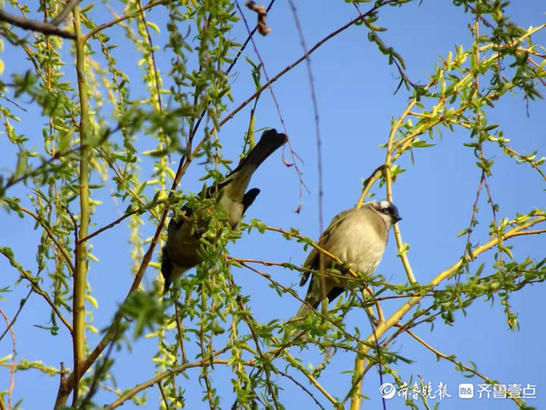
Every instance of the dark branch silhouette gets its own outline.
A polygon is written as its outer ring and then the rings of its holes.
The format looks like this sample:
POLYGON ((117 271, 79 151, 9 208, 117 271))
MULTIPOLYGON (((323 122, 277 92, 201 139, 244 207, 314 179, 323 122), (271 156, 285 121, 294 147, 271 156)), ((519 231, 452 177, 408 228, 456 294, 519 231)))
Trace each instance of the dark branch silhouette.
POLYGON ((27 30, 35 31, 47 35, 53 35, 69 39, 74 39, 76 38, 75 34, 56 27, 62 21, 57 21, 68 7, 54 20, 55 24, 37 21, 28 19, 8 13, 3 10, 0 10, 0 21, 4 21, 20 28, 27 30))

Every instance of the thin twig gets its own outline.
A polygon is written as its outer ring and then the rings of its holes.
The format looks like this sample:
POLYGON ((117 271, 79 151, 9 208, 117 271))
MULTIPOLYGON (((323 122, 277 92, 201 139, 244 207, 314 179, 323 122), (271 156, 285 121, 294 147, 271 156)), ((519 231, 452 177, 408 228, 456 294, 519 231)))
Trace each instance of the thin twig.
POLYGON ((25 296, 19 303, 19 306, 15 314, 4 331, 0 336, 0 341, 4 338, 6 334, 10 331, 12 326, 13 326, 17 319, 24 306, 28 300, 33 291, 32 288, 28 291, 26 298, 25 296))
POLYGON ((277 369, 277 373, 289 379, 307 394, 309 395, 316 404, 317 406, 323 410, 325 410, 325 407, 321 405, 321 404, 318 400, 313 394, 313 393, 308 390, 303 384, 298 381, 293 377, 287 373, 286 373, 281 370, 277 369))
MULTIPOLYGON (((412 269, 408 256, 408 250, 403 241, 399 224, 394 224, 392 228, 396 242, 399 256, 407 276, 408 280, 411 284, 416 284, 417 282, 412 269)), ((395 160, 391 155, 392 150, 388 149, 385 161, 384 176, 386 183, 386 187, 387 197, 389 201, 393 202, 393 180, 391 172, 391 166, 395 160)), ((395 134, 391 131, 389 137, 388 146, 392 147, 392 138, 395 134)), ((408 109, 411 105, 411 102, 408 106, 408 109)))
MULTIPOLYGON (((113 160, 104 153, 100 147, 96 147, 96 151, 101 155, 101 158, 105 160, 110 168, 116 175, 120 182, 120 183, 125 182, 128 184, 132 181, 125 177, 125 170, 122 170, 115 160, 113 160)), ((135 192, 133 188, 127 188, 128 192, 133 200, 139 203, 142 207, 146 207, 152 217, 156 219, 159 223, 160 218, 154 210, 152 205, 146 206, 146 204, 142 197, 135 192)))
POLYGON ((154 75, 154 79, 157 96, 157 102, 160 113, 162 110, 162 105, 160 85, 160 80, 155 57, 155 53, 152 39, 147 22, 141 0, 138 0, 138 6, 141 14, 141 18, 145 29, 147 39, 150 52, 150 57, 152 61, 152 68, 154 75))
POLYGON ((539 167, 539 166, 534 160, 530 160, 528 159, 523 155, 517 152, 508 146, 503 144, 502 146, 505 150, 518 157, 521 161, 526 162, 528 162, 531 166, 537 170, 537 172, 541 175, 544 180, 546 180, 546 176, 543 172, 539 167))
MULTIPOLYGON (((404 83, 408 84, 414 88, 420 87, 418 85, 412 82, 404 71, 399 62, 397 58, 392 58, 388 61, 393 62, 399 73, 401 78, 400 82, 395 91, 394 94, 396 94, 400 88, 404 83)), ((354 6, 361 17, 362 13, 358 4, 355 1, 354 6)), ((373 33, 371 27, 367 21, 363 18, 364 25, 373 33)))
POLYGON ((147 4, 139 9, 139 10, 133 13, 119 17, 107 23, 105 23, 95 28, 95 29, 88 33, 82 38, 83 42, 87 42, 93 36, 107 28, 111 27, 125 20, 139 16, 143 11, 156 6, 161 5, 168 4, 170 0, 159 0, 157 1, 151 1, 147 4))
POLYGON ((185 351, 183 333, 184 329, 184 325, 179 313, 178 307, 178 303, 176 302, 174 303, 175 313, 175 318, 177 330, 177 337, 178 335, 177 341, 180 349, 181 357, 181 362, 182 364, 187 363, 187 359, 185 351))
POLYGON ((12 395, 14 388, 14 380, 15 374, 17 367, 17 352, 16 345, 15 334, 9 323, 9 319, 2 309, 0 309, 0 313, 3 317, 9 330, 11 336, 12 342, 12 354, 13 354, 11 367, 10 370, 9 387, 7 392, 8 400, 8 408, 11 409, 13 408, 12 403, 12 395))
POLYGON ((50 24, 54 26, 57 26, 61 24, 68 16, 73 10, 75 6, 79 3, 80 0, 70 0, 66 5, 62 11, 54 18, 51 20, 50 24))
POLYGON ((121 222, 128 217, 140 212, 142 211, 140 209, 137 209, 130 211, 127 213, 118 218, 114 221, 102 227, 88 235, 84 238, 81 238, 77 241, 80 243, 85 242, 105 231, 113 227, 121 222))
MULTIPOLYGON (((255 268, 243 262, 240 264, 246 268, 268 280, 271 284, 289 294, 302 304, 306 304, 309 308, 312 311, 323 320, 342 332, 344 336, 353 340, 359 343, 359 339, 344 330, 327 315, 316 309, 307 302, 299 297, 293 289, 287 287, 272 279, 270 275, 255 268)), ((270 355, 273 354, 277 355, 295 341, 299 339, 301 335, 298 335, 290 342, 274 349, 266 354, 270 355)), ((294 319, 292 318, 285 322, 287 324, 292 323, 300 319, 294 319)))
POLYGON ((299 370, 329 401, 334 405, 338 404, 338 400, 333 397, 316 379, 314 376, 309 373, 309 371, 299 364, 299 362, 286 351, 282 351, 287 360, 291 365, 299 370))
MULTIPOLYGON (((293 0, 289 0, 290 6, 298 33, 302 49, 307 57, 305 58, 312 103, 313 107, 315 128, 315 137, 317 152, 318 204, 318 222, 319 232, 323 232, 323 227, 324 223, 323 218, 323 201, 324 197, 323 178, 322 146, 322 142, 320 130, 319 113, 318 103, 316 95, 313 72, 307 46, 297 12, 296 7, 293 0)), ((324 285, 321 289, 325 289, 324 285)))
MULTIPOLYGON (((263 354, 259 344, 259 339, 254 327, 253 323, 247 315, 243 315, 243 319, 247 325, 251 333, 252 338, 256 347, 256 351, 259 357, 263 359, 265 358, 264 354, 263 354)), ((270 375, 270 371, 266 364, 263 368, 266 376, 266 385, 270 395, 272 398, 275 409, 282 408, 278 402, 277 396, 275 392, 275 389, 271 387, 272 383, 270 375)), ((241 296, 237 293, 236 298, 240 311, 244 312, 248 311, 242 300, 241 296)), ((233 289, 238 289, 232 277, 230 275, 229 279, 230 283, 233 289)))
MULTIPOLYGON (((151 387, 161 381, 167 378, 178 374, 188 369, 214 365, 222 365, 231 366, 231 361, 227 360, 206 358, 199 361, 182 364, 171 369, 165 371, 142 383, 126 391, 112 403, 103 407, 106 409, 113 409, 122 405, 133 397, 138 393, 151 387)), ((252 364, 244 363, 247 365, 252 366, 252 364)), ((225 347, 224 351, 230 349, 225 347)))
POLYGON ((64 247, 58 242, 56 237, 53 234, 50 228, 46 225, 44 221, 31 211, 25 208, 21 207, 20 210, 30 216, 38 223, 43 227, 46 232, 47 236, 51 239, 62 256, 65 262, 70 269, 73 274, 75 272, 75 268, 68 253, 66 251, 64 247))
POLYGON ((88 408, 92 398, 96 392, 99 386, 99 382, 101 378, 105 373, 108 365, 109 359, 113 350, 114 344, 110 344, 106 353, 102 359, 102 363, 99 363, 95 368, 95 372, 90 383, 88 392, 78 407, 83 409, 88 408))
MULTIPOLYGON (((265 229, 271 231, 280 233, 284 235, 290 236, 301 240, 308 244, 320 253, 326 256, 331 259, 335 262, 341 265, 345 265, 345 261, 342 260, 337 256, 331 253, 325 249, 321 247, 315 242, 311 241, 304 236, 296 232, 283 230, 283 229, 271 226, 265 226, 265 229)), ((362 278, 351 268, 347 266, 346 271, 350 276, 356 279, 362 278)))
MULTIPOLYGON (((204 359, 200 378, 204 379, 206 391, 206 396, 211 410, 215 410, 214 403, 214 399, 212 393, 212 386, 208 374, 208 369, 211 365, 208 363, 212 361, 209 356, 205 350, 206 341, 205 340, 206 337, 205 332, 205 321, 201 319, 199 330, 197 334, 198 339, 197 343, 200 350, 201 355, 204 359)), ((205 312, 208 310, 206 304, 206 299, 202 297, 203 307, 202 311, 205 312)), ((208 346, 210 349, 212 346, 212 342, 208 346)), ((201 287, 201 292, 203 292, 203 287, 201 287)), ((212 307, 209 309, 212 311, 212 307)))
MULTIPOLYGON (((473 227, 475 220, 476 215, 478 211, 478 204, 482 188, 483 187, 484 171, 482 171, 480 178, 473 205, 470 220, 469 225, 467 229, 468 231, 466 237, 465 248, 463 254, 466 255, 468 254, 471 248, 471 234, 473 231, 473 227)), ((461 274, 457 275, 456 285, 458 286, 460 282, 461 278, 461 274)))
MULTIPOLYGON (((298 164, 299 157, 294 150, 289 138, 287 145, 289 149, 292 159, 290 163, 287 163, 283 157, 283 162, 288 166, 294 166, 299 182, 299 188, 300 202, 297 207, 298 213, 302 206, 304 190, 308 190, 303 179, 303 173, 298 164)), ((264 60, 263 60, 251 34, 252 34, 246 18, 239 5, 238 1, 236 1, 236 5, 242 18, 246 28, 255 53, 260 63, 260 66, 268 83, 270 81, 270 77, 267 71, 264 60)), ((281 123, 284 133, 288 135, 289 134, 277 99, 272 84, 268 88, 270 93, 281 123)), ((261 93, 256 96, 255 103, 261 94, 261 93)))
POLYGON ((157 384, 159 390, 163 401, 166 409, 168 410, 170 408, 167 397, 166 396, 163 388, 160 381, 158 381, 157 384))
MULTIPOLYGON (((46 160, 43 160, 41 164, 35 168, 25 173, 15 178, 13 174, 8 181, 7 179, 6 185, 0 188, 6 190, 12 186, 27 179, 27 178, 39 175, 46 166, 54 161, 63 157, 70 154, 75 153, 79 151, 81 147, 77 146, 68 150, 64 152, 58 152, 54 153, 51 157, 46 160)), ((60 163, 59 168, 65 165, 60 163)), ((67 163, 71 161, 69 158, 66 162, 67 163)), ((48 172, 46 170, 42 172, 48 172)))
POLYGON ((16 262, 12 255, 1 252, 6 257, 7 257, 11 265, 16 268, 23 277, 30 282, 32 287, 32 291, 43 297, 53 311, 70 332, 72 332, 72 327, 68 322, 63 316, 55 304, 49 297, 47 293, 43 290, 40 287, 37 280, 34 280, 26 270, 16 262))

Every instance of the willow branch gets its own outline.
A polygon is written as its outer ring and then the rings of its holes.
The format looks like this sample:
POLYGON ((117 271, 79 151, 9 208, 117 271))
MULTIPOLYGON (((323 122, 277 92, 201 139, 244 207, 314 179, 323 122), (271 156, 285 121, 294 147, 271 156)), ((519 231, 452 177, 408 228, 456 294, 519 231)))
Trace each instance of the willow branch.
MULTIPOLYGON (((91 130, 89 107, 89 102, 86 66, 86 55, 85 44, 82 40, 81 25, 81 19, 79 7, 75 7, 73 12, 74 18, 74 29, 77 37, 76 46, 76 70, 80 104, 80 120, 79 129, 81 149, 80 151, 79 166, 80 227, 78 237, 83 238, 87 237, 90 218, 89 166, 90 156, 90 147, 88 146, 91 130)), ((73 406, 78 401, 78 383, 83 372, 80 372, 81 363, 84 359, 86 342, 85 333, 85 291, 87 283, 87 247, 85 243, 76 243, 75 254, 76 261, 73 290, 73 347, 74 361, 73 365, 75 378, 73 400, 73 406)))
POLYGON ((156 6, 161 5, 168 4, 169 0, 159 0, 157 1, 150 1, 147 5, 143 6, 137 11, 133 13, 119 17, 107 23, 105 23, 97 27, 93 30, 84 36, 83 37, 83 41, 86 42, 92 37, 101 31, 102 31, 119 23, 128 19, 137 17, 143 13, 141 12, 156 6))
POLYGON ((200 361, 182 364, 157 375, 154 377, 126 391, 116 400, 112 404, 104 406, 105 409, 113 409, 122 405, 140 392, 155 385, 156 384, 169 377, 174 376, 188 369, 212 365, 231 365, 231 361, 227 360, 205 358, 200 361))
POLYGON ((75 271, 75 268, 71 261, 70 256, 64 247, 59 243, 57 239, 53 234, 49 226, 44 223, 41 218, 40 218, 35 214, 31 211, 21 206, 20 210, 30 216, 43 227, 47 235, 54 243, 56 248, 61 254, 63 259, 69 268, 73 275, 75 271))
POLYGON ((377 167, 364 182, 362 192, 354 208, 359 208, 363 206, 366 197, 369 191, 375 182, 379 179, 381 175, 385 173, 386 164, 384 164, 377 167))
POLYGON ((21 271, 25 279, 29 281, 32 287, 32 291, 41 296, 51 308, 59 320, 63 323, 70 333, 72 333, 72 327, 68 321, 64 317, 59 310, 55 303, 50 299, 48 294, 44 290, 40 288, 37 281, 32 278, 26 271, 22 270, 21 271))

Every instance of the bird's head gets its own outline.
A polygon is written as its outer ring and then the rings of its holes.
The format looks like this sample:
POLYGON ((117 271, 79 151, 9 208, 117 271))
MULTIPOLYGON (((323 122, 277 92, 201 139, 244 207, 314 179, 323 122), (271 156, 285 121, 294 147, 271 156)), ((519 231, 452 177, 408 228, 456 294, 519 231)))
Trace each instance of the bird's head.
POLYGON ((399 215, 397 207, 388 200, 380 200, 382 201, 372 203, 372 207, 377 211, 387 224, 388 227, 398 222, 402 219, 399 215))

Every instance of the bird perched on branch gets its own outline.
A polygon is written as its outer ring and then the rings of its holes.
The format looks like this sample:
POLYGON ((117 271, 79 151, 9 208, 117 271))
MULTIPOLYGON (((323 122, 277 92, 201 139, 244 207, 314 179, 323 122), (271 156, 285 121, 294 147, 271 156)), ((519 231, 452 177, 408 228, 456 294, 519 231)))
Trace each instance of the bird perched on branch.
POLYGON ((206 198, 215 198, 215 206, 208 205, 193 211, 187 206, 183 206, 181 218, 172 217, 168 226, 168 237, 162 252, 161 272, 165 280, 164 285, 164 293, 168 290, 172 282, 184 272, 202 262, 202 258, 199 253, 200 243, 200 237, 207 231, 210 217, 214 210, 219 208, 225 212, 229 224, 233 229, 239 224, 245 211, 253 202, 259 193, 260 189, 254 188, 245 193, 253 174, 263 161, 287 141, 287 136, 273 129, 265 131, 256 145, 232 172, 228 174, 223 182, 209 187, 206 191, 206 198))
MULTIPOLYGON (((373 201, 360 208, 347 209, 333 218, 329 226, 319 239, 318 246, 341 260, 346 266, 354 271, 361 274, 363 278, 370 276, 375 270, 382 258, 387 242, 389 229, 394 224, 401 220, 396 206, 387 200, 383 200, 379 202, 373 201)), ((328 298, 329 302, 333 300, 349 287, 348 279, 317 274, 313 272, 304 303, 297 312, 295 318, 304 317, 313 308, 317 308, 323 299, 328 298)), ((305 260, 303 266, 314 271, 326 270, 334 265, 335 260, 314 248, 305 260)), ((310 276, 310 272, 304 272, 299 286, 304 285, 310 276)))

